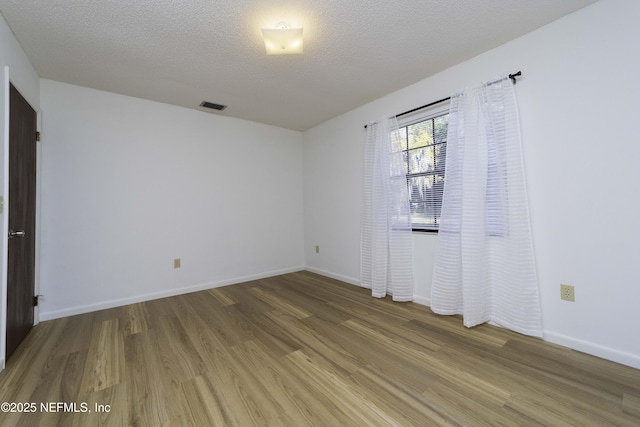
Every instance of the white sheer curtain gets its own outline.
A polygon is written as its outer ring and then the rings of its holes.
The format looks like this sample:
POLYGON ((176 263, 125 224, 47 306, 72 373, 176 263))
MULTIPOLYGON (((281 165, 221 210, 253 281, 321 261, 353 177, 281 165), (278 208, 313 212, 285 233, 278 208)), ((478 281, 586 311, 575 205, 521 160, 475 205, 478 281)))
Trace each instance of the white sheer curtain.
POLYGON ((405 164, 402 152, 394 153, 393 147, 399 147, 400 135, 395 117, 383 118, 368 124, 364 161, 364 198, 361 228, 361 285, 372 289, 372 297, 384 298, 388 293, 392 295, 394 301, 413 301, 413 243, 411 233, 411 223, 405 164))
POLYGON ((490 321, 502 326, 527 335, 542 336, 541 317, 537 278, 531 233, 515 91, 509 79, 505 78, 474 88, 452 97, 449 115, 445 183, 432 286, 431 307, 436 314, 461 314, 467 327, 490 321))

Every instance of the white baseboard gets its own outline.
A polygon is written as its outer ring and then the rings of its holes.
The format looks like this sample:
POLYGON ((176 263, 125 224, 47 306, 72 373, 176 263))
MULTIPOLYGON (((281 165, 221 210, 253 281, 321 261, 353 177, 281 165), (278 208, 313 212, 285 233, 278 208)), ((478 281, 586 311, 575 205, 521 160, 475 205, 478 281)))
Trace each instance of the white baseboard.
MULTIPOLYGON (((603 346, 590 342, 581 340, 546 330, 543 332, 544 340, 552 343, 557 344, 598 357, 635 368, 640 369, 640 356, 603 346)), ((358 280, 338 274, 307 266, 305 269, 312 272, 362 287, 358 280)), ((421 296, 414 296, 413 302, 430 307, 430 298, 421 296)))
POLYGON ((417 296, 414 295, 414 300, 412 301, 418 304, 428 306, 430 307, 431 300, 427 297, 417 296))
POLYGON ((640 356, 613 349, 590 342, 545 330, 543 332, 544 340, 552 343, 557 344, 585 353, 622 364, 635 368, 640 369, 640 356))
POLYGON ((219 281, 204 283, 182 288, 179 288, 116 299, 58 310, 52 311, 41 311, 39 318, 40 321, 44 321, 111 308, 157 299, 199 291, 266 278, 280 275, 305 270, 303 266, 267 272, 258 274, 219 281))
POLYGON ((354 278, 334 273, 313 267, 305 266, 305 270, 324 276, 328 277, 348 283, 356 286, 363 287, 361 284, 359 279, 354 278))
MULTIPOLYGON (((305 270, 341 281, 350 284, 363 287, 358 279, 347 276, 308 266, 296 267, 219 281, 204 283, 192 286, 116 299, 58 310, 49 312, 40 310, 39 320, 43 321, 80 314, 136 303, 183 294, 266 278, 299 271, 305 270)), ((550 331, 544 330, 544 340, 595 356, 635 368, 640 370, 640 356, 603 346, 550 331)), ((414 302, 421 305, 430 306, 430 298, 415 295, 414 302)), ((0 359, 0 370, 2 369, 4 360, 0 359)))
MULTIPOLYGON (((367 286, 362 285, 359 279, 357 279, 320 269, 314 267, 306 266, 305 270, 324 276, 328 277, 361 287, 368 288, 367 286)), ((430 298, 421 296, 414 295, 413 303, 414 302, 421 305, 430 306, 430 298)))

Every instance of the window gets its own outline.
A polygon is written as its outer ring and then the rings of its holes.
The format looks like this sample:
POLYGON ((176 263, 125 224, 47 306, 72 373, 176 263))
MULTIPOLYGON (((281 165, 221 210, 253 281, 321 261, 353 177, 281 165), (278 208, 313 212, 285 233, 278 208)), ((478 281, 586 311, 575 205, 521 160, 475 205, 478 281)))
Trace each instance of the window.
POLYGON ((394 142, 392 149, 395 155, 402 155, 406 173, 406 179, 410 203, 412 228, 415 231, 437 231, 440 223, 440 218, 445 175, 446 143, 448 127, 448 112, 441 112, 400 127, 400 138, 394 142))

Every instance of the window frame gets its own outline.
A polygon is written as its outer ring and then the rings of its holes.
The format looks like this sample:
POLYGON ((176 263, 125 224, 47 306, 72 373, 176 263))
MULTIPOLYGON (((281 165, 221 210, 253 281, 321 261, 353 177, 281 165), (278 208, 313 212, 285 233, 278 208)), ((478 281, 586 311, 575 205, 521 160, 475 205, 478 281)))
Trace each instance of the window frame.
MULTIPOLYGON (((431 120, 445 115, 449 116, 450 106, 450 101, 448 100, 439 104, 423 109, 401 118, 397 118, 398 124, 398 128, 400 132, 408 132, 407 127, 431 120)), ((410 163, 407 159, 407 166, 406 181, 409 198, 411 198, 410 178, 420 176, 434 176, 438 175, 435 170, 432 172, 422 172, 410 173, 410 163)), ((411 226, 412 232, 425 233, 439 233, 440 222, 436 223, 434 228, 417 227, 413 220, 413 210, 411 213, 411 226)), ((442 175, 444 179, 446 168, 446 147, 448 141, 446 137, 444 142, 445 150, 445 157, 444 159, 445 165, 442 169, 442 175)), ((401 150, 406 153, 408 158, 409 152, 417 148, 410 149, 408 142, 408 133, 407 136, 407 143, 406 150, 401 150)), ((442 143, 427 145, 434 146, 442 143)), ((440 199, 440 208, 442 203, 442 199, 440 199)))

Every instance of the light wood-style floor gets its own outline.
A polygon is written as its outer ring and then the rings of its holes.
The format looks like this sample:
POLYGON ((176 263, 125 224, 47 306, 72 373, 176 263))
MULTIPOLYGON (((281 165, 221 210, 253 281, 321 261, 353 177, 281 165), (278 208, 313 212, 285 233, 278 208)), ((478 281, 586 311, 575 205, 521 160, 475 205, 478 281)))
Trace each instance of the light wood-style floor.
POLYGON ((458 317, 436 316, 425 306, 370 298, 369 291, 307 272, 302 272, 46 322, 36 326, 0 374, 0 402, 37 403, 36 413, 0 413, 0 426, 124 426, 128 425, 155 426, 450 426, 640 426, 640 371, 487 325, 466 330, 458 317), (63 402, 81 412, 43 412, 40 405, 63 402), (109 406, 109 412, 96 412, 96 404, 109 406))

